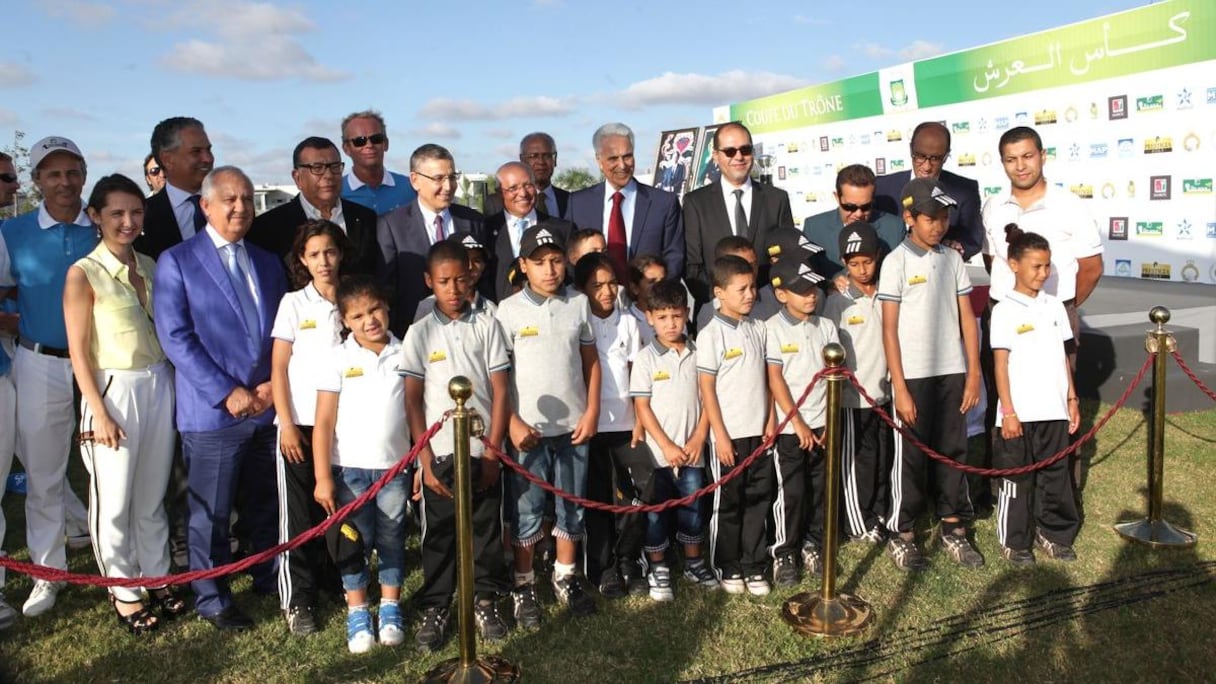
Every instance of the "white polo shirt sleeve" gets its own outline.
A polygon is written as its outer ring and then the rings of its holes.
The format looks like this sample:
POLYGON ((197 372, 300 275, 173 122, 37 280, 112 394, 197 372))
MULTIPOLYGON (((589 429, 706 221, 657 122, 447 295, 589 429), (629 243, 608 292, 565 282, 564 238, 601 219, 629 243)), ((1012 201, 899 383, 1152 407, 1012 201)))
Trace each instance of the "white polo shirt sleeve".
POLYGON ((955 277, 956 291, 958 296, 966 296, 973 290, 972 285, 964 263, 958 253, 951 249, 947 249, 945 252, 955 272, 955 277))
POLYGON ((908 251, 901 246, 897 246, 883 261, 880 272, 877 296, 880 301, 901 302, 904 282, 904 258, 908 251))
POLYGON ((424 347, 426 343, 424 332, 427 326, 423 322, 419 321, 407 329, 405 337, 402 343, 399 371, 402 375, 425 381, 425 372, 424 347))
POLYGON ((716 377, 721 366, 723 351, 723 340, 717 323, 711 319, 711 323, 703 329, 697 340, 696 359, 696 364, 698 372, 716 377))
POLYGON ((295 305, 295 297, 290 292, 283 295, 277 311, 271 332, 271 338, 294 343, 301 313, 295 305))
POLYGON ((341 392, 343 381, 344 364, 346 357, 345 348, 341 346, 334 349, 332 359, 323 367, 318 369, 315 377, 317 390, 321 391, 337 393, 341 392))
POLYGON ((486 326, 487 334, 485 348, 485 363, 490 374, 501 371, 508 371, 511 367, 507 338, 501 326, 492 316, 487 315, 488 324, 486 326))
POLYGON ((653 380, 653 363, 656 356, 644 349, 635 356, 631 369, 629 391, 629 397, 648 397, 652 396, 653 380))

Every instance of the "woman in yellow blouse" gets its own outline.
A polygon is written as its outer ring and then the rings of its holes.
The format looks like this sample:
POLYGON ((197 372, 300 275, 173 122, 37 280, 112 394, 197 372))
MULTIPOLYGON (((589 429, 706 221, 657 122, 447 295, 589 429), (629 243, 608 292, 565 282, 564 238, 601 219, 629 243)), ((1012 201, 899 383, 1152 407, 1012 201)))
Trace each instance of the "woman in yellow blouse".
MULTIPOLYGON (((89 522, 98 566, 105 576, 129 578, 162 576, 169 573, 168 520, 162 503, 170 474, 175 436, 173 374, 156 336, 152 309, 153 259, 134 251, 133 242, 143 229, 144 195, 130 178, 117 174, 102 178, 95 186, 87 204, 88 215, 101 232, 101 241, 93 252, 68 269, 63 306, 72 366, 83 400, 81 410, 81 454, 90 476, 89 522)), ((187 611, 186 603, 164 586, 139 589, 112 587, 110 596, 120 623, 135 635, 155 630, 161 621, 187 611)))

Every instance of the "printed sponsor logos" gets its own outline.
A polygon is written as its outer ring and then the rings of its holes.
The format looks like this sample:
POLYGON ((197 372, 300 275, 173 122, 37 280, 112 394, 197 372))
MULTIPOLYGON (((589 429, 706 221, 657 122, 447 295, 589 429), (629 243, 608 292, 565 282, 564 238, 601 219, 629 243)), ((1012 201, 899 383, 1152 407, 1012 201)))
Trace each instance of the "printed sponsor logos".
POLYGON ((1108 231, 1108 240, 1128 240, 1128 217, 1110 217, 1108 231))
POLYGON ((1089 157, 1092 159, 1102 159, 1107 157, 1109 152, 1109 147, 1107 143, 1092 143, 1089 147, 1089 157))
POLYGON ((1136 111, 1139 113, 1156 111, 1160 111, 1164 109, 1164 96, 1159 94, 1150 96, 1136 98, 1136 111))
POLYGON ((903 140, 902 132, 896 129, 892 129, 886 133, 887 142, 897 142, 903 140))
POLYGON ((1189 178, 1182 181, 1182 193, 1185 195, 1201 195, 1213 193, 1213 178, 1189 178))
POLYGON ((1115 259, 1115 274, 1118 276, 1127 277, 1131 277, 1131 261, 1127 259, 1115 259))
POLYGON ((1173 141, 1171 136, 1162 137, 1158 136, 1153 138, 1145 138, 1144 143, 1143 150, 1145 154, 1152 154, 1172 152, 1173 146, 1173 141))
POLYGON ((1030 124, 1031 120, 1030 115, 1026 112, 1016 112, 1014 119, 1016 124, 1021 125, 1026 125, 1030 124))
POLYGON ((1046 147, 1044 151, 1046 160, 1052 161, 1057 159, 1057 149, 1053 146, 1049 146, 1051 147, 1046 147))
POLYGON ((830 145, 828 136, 821 136, 819 139, 819 146, 821 152, 826 152, 830 150, 830 145))
POLYGON ((1216 103, 1216 87, 1209 87, 1206 91, 1206 104, 1211 105, 1216 103))
POLYGON ((976 156, 972 153, 965 153, 958 155, 957 160, 958 167, 974 167, 976 164, 976 156))
POLYGON ((894 172, 904 170, 906 166, 906 163, 904 159, 900 158, 901 159, 896 159, 890 160, 889 165, 889 172, 894 172))
POLYGON ((1055 110, 1041 110, 1034 115, 1034 125, 1039 126, 1053 124, 1057 123, 1058 118, 1055 110))
POLYGON ((1120 158, 1130 158, 1134 156, 1135 152, 1134 138, 1122 138, 1117 141, 1118 154, 1120 158))
POLYGON ((871 134, 867 133, 863 133, 860 137, 860 145, 871 145, 871 134))
POLYGON ((952 135, 958 136, 959 135, 964 135, 970 133, 971 129, 971 125, 969 121, 964 121, 962 122, 954 122, 951 126, 952 135))
POLYGON ((1171 280, 1172 267, 1169 263, 1152 262, 1154 263, 1142 263, 1140 277, 1144 279, 1171 280))
POLYGON ((1206 237, 1209 239, 1216 239, 1216 222, 1208 222, 1206 225, 1206 237))
POLYGON ((1199 270, 1193 260, 1187 260, 1186 264, 1180 269, 1180 276, 1184 282, 1196 282, 1199 277, 1199 270))
POLYGON ((994 121, 994 128, 998 131, 1002 131, 1010 128, 1010 121, 1009 117, 1005 116, 999 116, 994 121))
POLYGON ((886 174, 887 163, 886 159, 880 157, 875 160, 875 171, 876 175, 882 175, 886 174))
POLYGON ((1187 88, 1183 87, 1176 95, 1176 109, 1180 110, 1189 109, 1193 107, 1191 91, 1187 88))
POLYGON ((985 186, 983 189, 983 194, 985 198, 1002 194, 1003 188, 1000 186, 985 186))
POLYGON ((1159 175, 1157 176, 1150 176, 1150 200, 1167 200, 1171 199, 1171 176, 1167 175, 1159 175))
POLYGON ((1076 184, 1071 186, 1070 187, 1070 191, 1079 198, 1086 199, 1092 199, 1094 196, 1094 187, 1090 184, 1076 184))
POLYGON ((1159 221, 1137 221, 1135 225, 1136 227, 1135 233, 1137 237, 1162 237, 1164 234, 1164 223, 1159 221))
POLYGON ((1193 239, 1193 234, 1192 225, 1190 221, 1184 218, 1177 223, 1175 229, 1175 238, 1181 240, 1189 240, 1193 239))
POLYGON ((1076 161, 1080 159, 1081 153, 1081 148, 1079 144, 1075 142, 1069 144, 1069 161, 1076 161))
POLYGON ((832 137, 830 143, 833 149, 841 147, 844 145, 844 137, 832 137))
POLYGON ((1108 98, 1108 119, 1113 120, 1126 119, 1128 116, 1128 102, 1126 94, 1118 96, 1113 96, 1108 98))

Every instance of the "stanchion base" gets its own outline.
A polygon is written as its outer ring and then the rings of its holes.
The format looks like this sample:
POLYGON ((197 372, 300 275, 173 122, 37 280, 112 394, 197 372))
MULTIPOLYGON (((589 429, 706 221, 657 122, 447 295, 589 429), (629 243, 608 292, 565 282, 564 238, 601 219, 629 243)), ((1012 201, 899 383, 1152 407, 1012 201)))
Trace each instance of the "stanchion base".
POLYGON ((872 617, 872 610, 866 602, 858 597, 847 594, 839 594, 833 599, 824 599, 818 594, 804 592, 792 596, 783 603, 782 616, 795 630, 805 635, 824 637, 851 636, 860 632, 867 626, 872 617))
POLYGON ((1116 524, 1114 528, 1117 533, 1127 539, 1145 544, 1155 548, 1181 548, 1194 546, 1197 541, 1197 535, 1192 532, 1178 528, 1163 520, 1154 521, 1145 518, 1137 521, 1116 524))
POLYGON ((482 656, 467 667, 462 666, 459 657, 442 662, 427 672, 422 681, 426 684, 450 683, 471 684, 519 682, 521 677, 521 671, 519 667, 498 656, 482 656))

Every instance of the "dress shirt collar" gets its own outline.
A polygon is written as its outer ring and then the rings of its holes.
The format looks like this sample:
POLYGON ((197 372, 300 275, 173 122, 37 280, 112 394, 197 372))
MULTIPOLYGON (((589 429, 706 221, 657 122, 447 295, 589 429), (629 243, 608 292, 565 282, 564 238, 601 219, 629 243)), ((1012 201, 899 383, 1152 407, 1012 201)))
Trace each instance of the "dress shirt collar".
MULTIPOLYGON (((45 206, 45 202, 40 202, 38 210, 38 222, 40 229, 46 230, 62 223, 50 215, 45 206)), ((73 225, 77 225, 83 227, 92 227, 93 225, 91 221, 88 217, 83 205, 77 217, 72 222, 73 225)))

